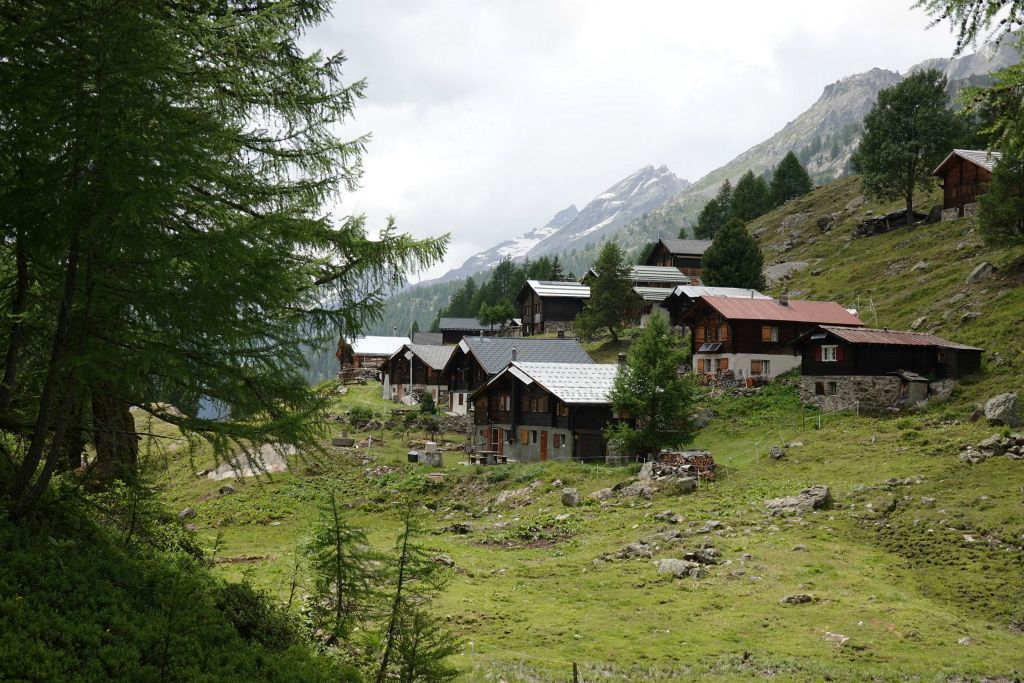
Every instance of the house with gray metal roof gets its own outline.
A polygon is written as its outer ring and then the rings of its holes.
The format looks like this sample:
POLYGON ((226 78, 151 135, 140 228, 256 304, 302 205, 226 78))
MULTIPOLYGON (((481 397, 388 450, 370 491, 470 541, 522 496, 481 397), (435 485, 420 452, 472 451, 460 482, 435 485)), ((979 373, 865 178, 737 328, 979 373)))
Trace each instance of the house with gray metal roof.
POLYGON ((456 347, 451 345, 410 344, 403 345, 382 364, 384 398, 408 404, 415 403, 422 394, 429 393, 438 405, 443 407, 449 403, 449 376, 447 369, 456 347))
POLYGON ((689 276, 695 280, 694 284, 699 284, 699 279, 702 273, 702 258, 704 253, 711 244, 711 240, 697 240, 662 238, 657 242, 645 262, 649 266, 669 266, 677 268, 682 274, 689 276))
POLYGON ((620 366, 616 364, 531 362, 515 359, 471 395, 474 408, 474 447, 478 454, 485 453, 522 462, 546 461, 550 459, 603 460, 607 449, 603 433, 613 418, 609 395, 620 366))
POLYGON ((1002 153, 982 150, 953 149, 931 174, 941 179, 944 196, 943 203, 943 218, 965 216, 965 208, 975 204, 979 195, 983 193, 987 184, 991 181, 993 170, 1002 157, 1002 153))
POLYGON ((521 322, 517 319, 511 319, 503 324, 486 325, 473 318, 441 317, 438 327, 442 336, 442 344, 457 344, 465 336, 520 336, 521 322))
POLYGON ((397 350, 411 341, 408 337, 386 336, 361 336, 349 341, 342 340, 339 344, 337 355, 343 367, 363 368, 368 367, 377 367, 397 350))
POLYGON ((528 280, 517 295, 515 302, 521 312, 523 336, 531 336, 570 327, 581 311, 584 304, 590 297, 590 287, 574 282, 528 280))
POLYGON ((545 339, 491 337, 467 337, 462 339, 454 352, 448 366, 449 382, 449 410, 464 415, 469 407, 469 395, 506 367, 515 358, 523 362, 593 364, 593 360, 575 339, 558 338, 545 339))

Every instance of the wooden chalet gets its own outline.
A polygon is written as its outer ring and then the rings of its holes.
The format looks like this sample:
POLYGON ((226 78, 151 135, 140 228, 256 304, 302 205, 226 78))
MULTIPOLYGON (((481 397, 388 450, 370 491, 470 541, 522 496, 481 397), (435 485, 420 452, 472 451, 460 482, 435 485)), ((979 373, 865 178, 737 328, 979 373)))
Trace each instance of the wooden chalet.
POLYGON ((697 280, 694 284, 699 284, 699 279, 702 273, 702 262, 703 254, 711 244, 711 240, 695 240, 662 238, 655 245, 645 262, 649 266, 675 267, 682 273, 697 280))
POLYGON ((992 176, 994 166, 1002 157, 1002 153, 977 150, 954 149, 931 174, 941 179, 940 185, 943 189, 943 210, 956 209, 959 216, 964 216, 964 207, 976 203, 978 196, 983 193, 992 176))
POLYGON ((439 321, 439 329, 443 344, 457 344, 465 336, 471 335, 476 336, 513 336, 508 332, 518 330, 520 323, 516 320, 509 321, 503 325, 486 325, 473 318, 442 317, 439 321))
POLYGON ((590 290, 587 286, 574 282, 528 280, 523 286, 516 298, 516 304, 521 312, 523 336, 531 336, 571 325, 581 311, 584 304, 590 297, 590 290))
POLYGON ((383 382, 383 397, 397 402, 412 403, 417 392, 431 394, 437 405, 443 406, 449 404, 449 377, 447 368, 456 346, 417 344, 404 344, 382 364, 383 382))
POLYGON ((608 448, 602 433, 612 419, 612 411, 608 395, 620 366, 614 364, 532 363, 515 360, 473 394, 475 450, 522 462, 546 461, 550 459, 569 460, 604 460, 608 448))
POLYGON ((411 342, 408 337, 362 336, 349 341, 340 339, 336 356, 341 363, 341 368, 377 368, 401 347, 411 342))
POLYGON ((754 376, 771 378, 801 366, 801 358, 791 344, 797 338, 820 325, 863 327, 864 323, 855 315, 834 302, 791 300, 784 296, 779 300, 702 296, 684 313, 683 322, 691 329, 691 346, 694 369, 699 375, 732 377, 738 379, 754 376))
POLYGON ((953 342, 928 334, 905 331, 820 325, 796 338, 792 345, 800 353, 802 376, 799 384, 802 401, 830 410, 856 405, 877 409, 917 404, 932 394, 931 383, 937 380, 953 380, 977 373, 980 369, 982 349, 953 342))
POLYGON ((575 339, 544 339, 485 337, 464 337, 455 349, 448 365, 449 391, 448 411, 466 415, 470 406, 469 396, 506 367, 515 356, 525 362, 592 364, 593 360, 575 339))
POLYGON ((704 296, 710 296, 746 299, 771 299, 771 297, 755 290, 742 288, 722 287, 713 287, 693 285, 682 285, 676 287, 660 304, 668 313, 671 324, 675 326, 682 325, 683 316, 695 302, 704 296))

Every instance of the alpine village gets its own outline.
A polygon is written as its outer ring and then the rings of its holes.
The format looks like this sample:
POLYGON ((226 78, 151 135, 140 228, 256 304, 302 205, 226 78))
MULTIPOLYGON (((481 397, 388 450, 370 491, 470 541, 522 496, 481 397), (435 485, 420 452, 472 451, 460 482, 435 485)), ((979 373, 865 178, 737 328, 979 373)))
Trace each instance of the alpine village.
POLYGON ((291 0, 192 2, 44 0, 0 3, 3 371, 0 410, 0 681, 281 681, 541 683, 551 681, 880 681, 964 683, 1024 681, 1024 45, 1022 0, 926 0, 700 6, 690 3, 374 3, 291 0), (651 164, 608 186, 655 153, 698 181, 651 164))

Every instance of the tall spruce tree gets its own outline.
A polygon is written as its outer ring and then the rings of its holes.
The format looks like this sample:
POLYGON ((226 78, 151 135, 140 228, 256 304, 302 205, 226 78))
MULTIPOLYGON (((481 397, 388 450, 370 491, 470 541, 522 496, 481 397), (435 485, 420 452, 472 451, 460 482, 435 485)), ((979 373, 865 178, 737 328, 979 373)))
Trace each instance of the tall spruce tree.
POLYGON ((765 283, 763 274, 764 258, 761 249, 742 221, 734 218, 729 221, 719 232, 702 257, 703 281, 708 286, 736 287, 755 289, 762 289, 765 283))
POLYGON ((590 297, 574 324, 578 333, 585 338, 593 338, 599 330, 607 330, 613 341, 618 341, 618 335, 622 328, 634 321, 639 312, 639 301, 632 290, 632 284, 629 278, 630 266, 626 263, 623 251, 616 243, 608 241, 602 246, 594 266, 597 276, 590 288, 590 297))
POLYGON ((33 508, 54 473, 91 443, 96 452, 93 471, 131 479, 138 448, 132 406, 208 439, 220 456, 247 444, 275 442, 314 446, 329 396, 305 384, 303 345, 322 347, 341 334, 351 337, 379 314, 384 297, 410 270, 431 264, 442 256, 448 238, 415 240, 387 225, 376 240, 358 215, 334 225, 326 219, 328 199, 357 185, 365 139, 339 139, 336 131, 349 117, 366 84, 342 82, 343 55, 302 54, 297 37, 329 14, 329 0, 296 0, 286 3, 192 3, 42 0, 0 11, 5 57, 0 63, 0 77, 7 86, 0 110, 5 143, 0 151, 0 257, 6 282, 2 294, 5 371, 0 398, 0 421, 27 444, 7 484, 8 512, 16 520, 33 508), (200 419, 199 406, 208 400, 224 405, 227 420, 200 419))
POLYGON ((756 176, 749 169, 738 181, 732 193, 730 215, 746 222, 762 215, 772 208, 769 186, 761 176, 756 176))
POLYGON ((769 190, 772 204, 777 207, 792 199, 799 197, 813 190, 813 184, 809 175, 795 154, 791 150, 780 162, 774 171, 769 190))
POLYGON ((955 116, 947 104, 947 78, 935 68, 914 72, 895 85, 880 91, 876 102, 864 119, 865 131, 853 159, 856 169, 860 173, 865 191, 870 196, 885 200, 901 199, 905 201, 907 223, 913 222, 913 197, 915 190, 929 190, 936 182, 931 172, 949 151, 957 128, 955 116))
POLYGON ((731 214, 732 200, 732 186, 728 179, 723 182, 715 196, 704 206, 698 216, 697 224, 694 229, 694 234, 697 239, 713 239, 718 230, 727 222, 731 214))

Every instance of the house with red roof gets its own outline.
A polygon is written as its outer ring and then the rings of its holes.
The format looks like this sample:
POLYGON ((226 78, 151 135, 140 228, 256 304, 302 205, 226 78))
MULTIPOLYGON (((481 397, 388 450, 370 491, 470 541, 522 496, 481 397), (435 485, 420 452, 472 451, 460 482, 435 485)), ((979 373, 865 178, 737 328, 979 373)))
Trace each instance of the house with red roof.
POLYGON ((785 295, 777 299, 701 296, 683 314, 682 322, 691 330, 691 347, 694 371, 701 375, 733 377, 739 379, 750 377, 771 378, 801 366, 801 356, 791 344, 797 338, 821 325, 863 327, 864 323, 853 313, 834 302, 791 300, 785 295))

